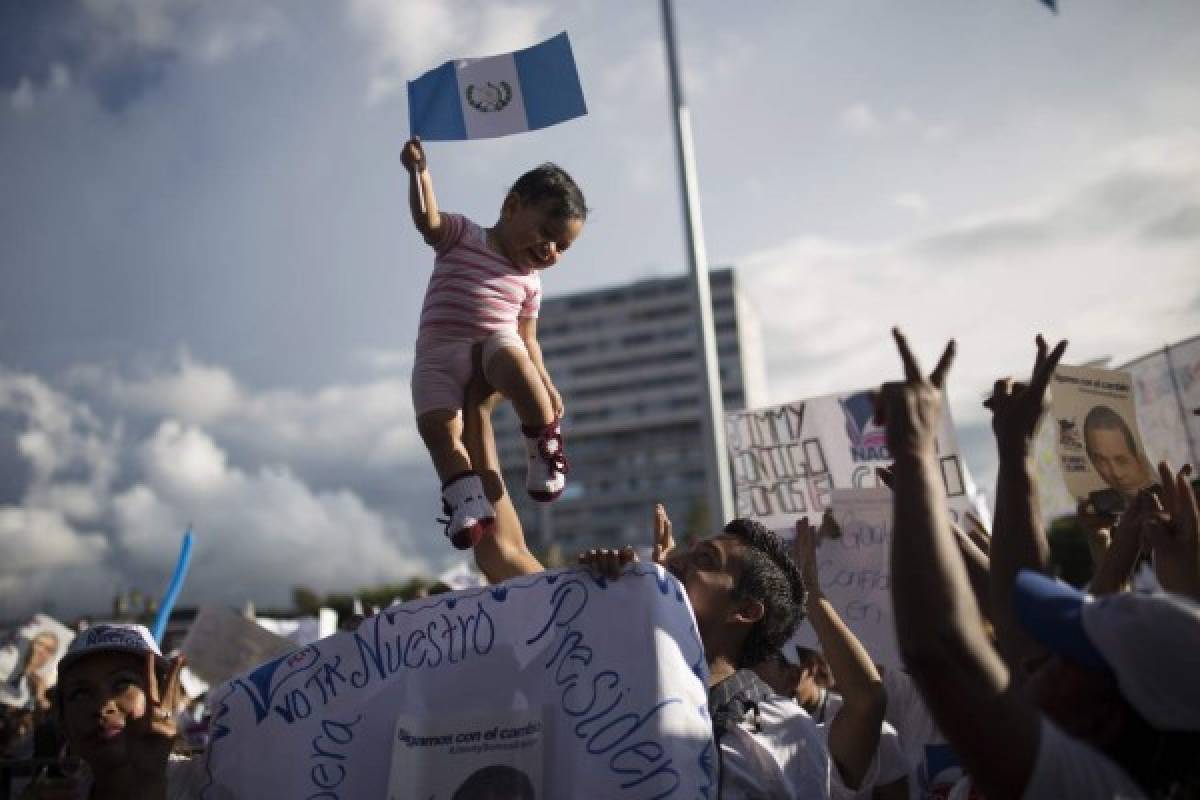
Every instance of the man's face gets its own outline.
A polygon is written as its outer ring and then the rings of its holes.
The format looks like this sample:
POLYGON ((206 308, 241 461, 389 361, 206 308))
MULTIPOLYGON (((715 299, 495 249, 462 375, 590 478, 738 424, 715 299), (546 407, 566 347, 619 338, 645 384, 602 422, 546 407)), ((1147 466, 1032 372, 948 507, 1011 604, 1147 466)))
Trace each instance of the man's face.
POLYGON ((1095 469, 1109 486, 1127 496, 1135 495, 1147 482, 1144 467, 1136 453, 1130 451, 1125 435, 1121 430, 1106 428, 1094 428, 1088 432, 1086 439, 1086 447, 1088 455, 1095 469))
POLYGON ((51 662, 58 648, 58 638, 53 633, 43 632, 34 637, 31 643, 28 670, 33 671, 40 670, 51 662))
POLYGON ((583 220, 557 218, 549 213, 545 203, 526 202, 511 194, 504 207, 504 223, 501 245, 507 257, 520 269, 545 269, 553 266, 578 237, 583 230, 583 220))
POLYGON ((124 764, 129 754, 130 725, 145 715, 147 710, 145 661, 134 654, 108 651, 92 654, 71 665, 62 678, 59 688, 66 733, 72 752, 96 768, 106 765, 124 764))
POLYGON ((1103 747, 1115 733, 1110 721, 1122 706, 1119 689, 1114 676, 1078 666, 1056 655, 1051 655, 1030 671, 1024 689, 1039 709, 1067 733, 1074 737, 1103 747))
POLYGON ((720 534, 685 548, 672 551, 667 560, 667 568, 683 585, 694 613, 702 640, 707 642, 710 633, 726 622, 736 606, 733 596, 733 589, 742 567, 741 553, 744 546, 738 538, 729 534, 720 534))

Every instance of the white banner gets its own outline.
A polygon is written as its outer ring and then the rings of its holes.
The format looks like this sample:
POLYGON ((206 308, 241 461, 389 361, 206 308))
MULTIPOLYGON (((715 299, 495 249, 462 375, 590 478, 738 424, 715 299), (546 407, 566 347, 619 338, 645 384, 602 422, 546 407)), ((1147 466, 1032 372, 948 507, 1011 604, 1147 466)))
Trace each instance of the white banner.
POLYGON ((613 584, 579 569, 556 570, 487 587, 410 601, 367 619, 354 631, 343 632, 263 665, 211 692, 214 714, 207 766, 212 782, 202 797, 397 798, 451 800, 476 789, 506 787, 516 798, 714 798, 711 725, 706 708, 707 668, 689 604, 679 584, 657 566, 636 564, 613 584))
POLYGON ((1200 406, 1200 337, 1195 337, 1132 362, 1123 368, 1129 372, 1134 385, 1138 424, 1147 455, 1153 464, 1165 459, 1176 468, 1187 462, 1200 467, 1200 417, 1192 412, 1200 406))
MULTIPOLYGON (((868 391, 836 394, 765 408, 725 414, 727 445, 732 468, 738 517, 750 517, 788 538, 797 518, 804 515, 816 526, 835 489, 879 487, 874 468, 891 465, 884 428, 872 422, 873 409, 868 391)), ((937 439, 940 466, 951 512, 957 521, 964 511, 974 511, 987 526, 990 517, 982 503, 975 502, 977 493, 960 453, 947 407, 937 439)))
MULTIPOLYGON (((893 499, 891 491, 885 488, 834 489, 831 496, 833 513, 841 532, 836 538, 823 538, 817 549, 819 579, 825 597, 866 648, 874 662, 895 668, 902 668, 894 627, 891 597, 890 554, 892 538, 893 499)), ((821 650, 812 626, 806 623, 800 627, 791 643, 821 650)))

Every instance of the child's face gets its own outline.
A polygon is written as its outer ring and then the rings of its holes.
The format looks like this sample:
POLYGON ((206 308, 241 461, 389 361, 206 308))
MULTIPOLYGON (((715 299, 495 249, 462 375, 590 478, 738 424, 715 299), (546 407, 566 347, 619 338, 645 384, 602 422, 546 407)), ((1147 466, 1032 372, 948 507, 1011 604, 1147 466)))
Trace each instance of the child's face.
POLYGON ((62 705, 67 738, 74 753, 94 766, 123 762, 129 755, 130 734, 127 728, 146 714, 146 667, 144 661, 136 655, 120 652, 102 652, 82 658, 70 667, 59 686, 59 698, 62 705))
POLYGON ((509 195, 504 205, 502 229, 498 233, 503 252, 519 269, 545 269, 554 265, 580 234, 583 228, 583 219, 563 219, 550 214, 545 204, 524 201, 516 195, 509 195))

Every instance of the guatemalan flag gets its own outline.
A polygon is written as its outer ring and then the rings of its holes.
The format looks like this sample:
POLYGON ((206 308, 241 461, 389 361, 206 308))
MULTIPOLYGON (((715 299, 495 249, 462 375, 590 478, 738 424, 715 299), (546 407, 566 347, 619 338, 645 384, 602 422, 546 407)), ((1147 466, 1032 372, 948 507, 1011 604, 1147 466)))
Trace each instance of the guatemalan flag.
POLYGON ((411 133, 426 140, 457 140, 495 137, 542 128, 586 114, 587 110, 567 34, 563 32, 537 45, 511 53, 489 57, 449 61, 407 84, 411 133))

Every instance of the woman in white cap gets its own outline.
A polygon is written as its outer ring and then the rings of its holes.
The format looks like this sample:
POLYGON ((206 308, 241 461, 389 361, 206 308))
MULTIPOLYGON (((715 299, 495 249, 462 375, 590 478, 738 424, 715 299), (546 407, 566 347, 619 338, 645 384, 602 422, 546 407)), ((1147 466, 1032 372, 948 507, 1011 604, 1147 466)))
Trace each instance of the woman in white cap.
POLYGON ((177 732, 174 710, 179 696, 182 657, 167 662, 144 625, 99 624, 76 637, 59 666, 59 683, 54 692, 55 713, 67 741, 65 764, 82 762, 87 768, 66 777, 39 776, 22 795, 23 800, 103 800, 116 797, 125 800, 163 800, 199 796, 200 770, 190 761, 170 758, 177 732))

